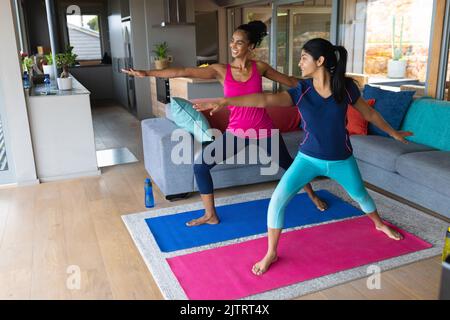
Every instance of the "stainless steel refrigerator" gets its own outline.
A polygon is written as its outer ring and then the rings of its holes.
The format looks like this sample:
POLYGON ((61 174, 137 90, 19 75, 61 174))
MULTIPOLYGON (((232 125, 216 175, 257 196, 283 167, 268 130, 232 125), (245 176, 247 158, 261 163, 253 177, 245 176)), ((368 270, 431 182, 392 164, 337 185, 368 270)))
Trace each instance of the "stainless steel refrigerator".
MULTIPOLYGON (((126 69, 133 68, 133 59, 131 45, 132 47, 131 36, 131 29, 130 18, 123 20, 122 18, 122 30, 124 50, 124 56, 122 60, 123 68, 126 69)), ((137 112, 136 99, 135 81, 134 77, 124 74, 126 81, 126 93, 127 101, 126 99, 127 104, 126 106, 130 112, 136 115, 137 112)))
POLYGON ((134 78, 130 77, 126 74, 121 72, 121 69, 133 67, 131 27, 130 20, 129 10, 125 10, 128 8, 126 1, 116 0, 111 0, 107 3, 109 7, 108 20, 110 45, 111 49, 112 63, 114 96, 117 101, 126 109, 135 115, 137 109, 134 78))

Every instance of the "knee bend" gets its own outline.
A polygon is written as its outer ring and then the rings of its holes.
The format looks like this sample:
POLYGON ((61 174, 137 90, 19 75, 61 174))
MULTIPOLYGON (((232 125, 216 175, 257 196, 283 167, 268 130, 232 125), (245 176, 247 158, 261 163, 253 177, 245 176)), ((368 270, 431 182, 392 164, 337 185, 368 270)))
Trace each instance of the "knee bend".
POLYGON ((208 173, 209 171, 209 169, 207 165, 202 163, 203 164, 194 164, 194 174, 197 175, 203 175, 208 173))
POLYGON ((370 213, 376 210, 376 207, 374 202, 371 196, 366 191, 352 196, 352 198, 356 201, 357 201, 361 208, 365 213, 370 213))
POLYGON ((268 213, 268 219, 267 223, 269 228, 274 229, 279 229, 283 228, 284 222, 284 207, 282 206, 278 203, 271 200, 269 204, 268 213))

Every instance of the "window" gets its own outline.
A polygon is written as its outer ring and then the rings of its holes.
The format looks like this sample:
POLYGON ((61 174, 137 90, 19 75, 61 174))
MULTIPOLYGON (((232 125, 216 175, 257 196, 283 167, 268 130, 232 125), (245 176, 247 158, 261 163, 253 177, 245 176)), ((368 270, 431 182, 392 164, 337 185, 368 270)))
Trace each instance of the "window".
MULTIPOLYGON (((301 1, 279 6, 277 9, 277 25, 276 29, 277 57, 277 64, 276 68, 279 72, 300 77, 301 75, 298 65, 302 46, 310 39, 317 37, 321 37, 326 39, 330 39, 331 14, 332 2, 329 0, 317 2, 313 1, 301 1)), ((248 7, 243 9, 243 22, 246 23, 253 20, 261 20, 266 24, 269 31, 272 23, 272 7, 262 5, 257 7, 248 7)), ((255 50, 256 59, 266 62, 270 64, 270 51, 271 35, 269 34, 263 41, 258 49, 255 50)), ((272 81, 263 78, 263 87, 265 91, 272 91, 272 81)))
POLYGON ((401 90, 403 86, 416 86, 424 87, 426 80, 433 6, 433 1, 427 0, 344 0, 342 4, 339 31, 339 44, 345 46, 349 53, 347 71, 368 76, 368 82, 378 84, 395 91, 401 90))
MULTIPOLYGON (((265 62, 270 64, 270 37, 271 21, 272 9, 267 6, 262 6, 258 7, 248 7, 243 9, 243 23, 247 23, 255 20, 259 20, 265 23, 269 34, 265 37, 263 39, 260 45, 253 51, 255 59, 265 62)), ((263 91, 272 91, 272 81, 264 77, 263 78, 263 91)))
POLYGON ((280 6, 278 10, 278 45, 287 49, 279 50, 277 58, 277 68, 281 72, 298 77, 301 77, 301 71, 298 65, 303 45, 309 40, 318 37, 330 40, 331 14, 331 1, 322 1, 318 2, 301 2, 280 6))
POLYGON ((447 73, 445 83, 444 100, 450 101, 450 51, 449 49, 448 56, 447 69, 447 73))
POLYGON ((74 47, 73 52, 78 55, 77 60, 98 60, 102 58, 101 40, 100 36, 99 19, 99 15, 67 15, 66 17, 69 40, 70 45, 74 47))

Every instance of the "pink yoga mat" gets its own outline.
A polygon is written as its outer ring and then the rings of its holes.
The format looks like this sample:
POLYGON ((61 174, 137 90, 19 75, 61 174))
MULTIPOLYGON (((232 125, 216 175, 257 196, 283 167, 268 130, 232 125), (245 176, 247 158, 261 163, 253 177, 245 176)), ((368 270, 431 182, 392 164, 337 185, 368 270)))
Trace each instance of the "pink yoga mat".
POLYGON ((432 245, 409 233, 398 229, 405 238, 399 242, 389 238, 383 233, 376 230, 371 220, 367 217, 362 217, 283 233, 280 240, 278 253, 279 258, 263 276, 255 276, 251 271, 253 264, 264 256, 267 246, 267 237, 166 259, 189 299, 237 299, 300 282, 403 255, 432 247, 432 245))

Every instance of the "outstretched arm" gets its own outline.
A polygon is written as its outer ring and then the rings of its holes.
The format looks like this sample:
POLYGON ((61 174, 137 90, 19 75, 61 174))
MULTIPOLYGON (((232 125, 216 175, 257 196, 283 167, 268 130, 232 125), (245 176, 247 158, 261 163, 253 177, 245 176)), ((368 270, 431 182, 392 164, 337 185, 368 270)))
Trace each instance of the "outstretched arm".
POLYGON ((288 92, 282 92, 281 93, 271 94, 264 94, 262 93, 247 95, 225 98, 220 99, 215 102, 209 103, 200 103, 195 105, 194 108, 198 111, 212 110, 210 112, 211 115, 226 106, 254 107, 258 107, 262 108, 267 107, 275 107, 279 106, 284 107, 289 107, 293 105, 292 99, 288 92))
POLYGON ((145 70, 123 69, 121 70, 122 72, 132 76, 139 77, 143 77, 150 76, 166 78, 185 77, 191 78, 208 79, 216 79, 218 76, 217 67, 214 65, 209 65, 211 66, 192 68, 194 67, 180 68, 169 68, 161 70, 145 70))
POLYGON ((286 74, 281 73, 274 69, 268 64, 264 62, 258 61, 258 64, 260 64, 263 70, 263 71, 262 75, 267 78, 271 80, 282 84, 288 87, 292 88, 297 86, 298 84, 299 79, 295 77, 286 75, 286 74))
POLYGON ((407 144, 408 142, 405 137, 414 135, 409 131, 398 131, 392 128, 378 112, 374 108, 370 107, 364 99, 360 97, 354 105, 354 106, 362 115, 366 121, 370 122, 388 134, 395 139, 407 144))

